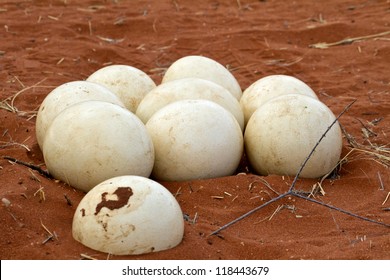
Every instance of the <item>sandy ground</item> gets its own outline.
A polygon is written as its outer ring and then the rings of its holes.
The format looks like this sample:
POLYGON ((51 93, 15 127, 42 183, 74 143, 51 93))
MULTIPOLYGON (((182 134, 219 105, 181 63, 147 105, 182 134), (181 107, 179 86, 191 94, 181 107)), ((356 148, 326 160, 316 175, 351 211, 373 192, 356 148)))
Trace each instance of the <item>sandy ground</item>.
MULTIPOLYGON (((3 158, 7 156, 45 168, 42 154, 36 142, 35 131, 36 112, 41 102, 52 89, 66 82, 84 79, 101 67, 112 64, 127 64, 138 68, 150 75, 156 83, 160 83, 164 70, 178 58, 188 55, 205 55, 230 68, 243 90, 258 79, 271 74, 285 74, 297 77, 312 87, 320 99, 337 115, 352 101, 357 101, 339 121, 346 131, 343 146, 343 162, 337 176, 323 181, 324 196, 318 193, 313 198, 364 217, 389 224, 390 192, 389 160, 390 110, 390 33, 390 1, 244 1, 105 1, 99 0, 15 1, 0 2, 0 196, 2 200, 0 212, 0 259, 78 259, 82 258, 113 259, 390 259, 390 232, 388 227, 367 222, 301 199, 289 196, 258 211, 214 236, 208 234, 277 195, 265 185, 263 179, 278 193, 286 192, 294 178, 273 175, 261 177, 253 173, 244 159, 234 176, 208 180, 162 183, 174 194, 187 217, 183 242, 173 249, 144 255, 120 257, 94 251, 75 241, 70 233, 74 211, 84 194, 61 182, 49 179, 26 167, 3 158), (333 43, 326 48, 318 48, 320 42, 333 43), (56 237, 49 240, 47 229, 56 237)), ((299 179, 296 189, 310 191, 319 180, 299 179)))

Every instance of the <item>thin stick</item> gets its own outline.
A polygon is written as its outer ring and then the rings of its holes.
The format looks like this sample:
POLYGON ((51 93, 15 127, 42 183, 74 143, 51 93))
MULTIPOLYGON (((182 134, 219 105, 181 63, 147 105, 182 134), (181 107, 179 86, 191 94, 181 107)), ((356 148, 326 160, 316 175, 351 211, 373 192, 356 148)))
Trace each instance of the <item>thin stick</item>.
POLYGON ((276 201, 281 199, 290 194, 289 192, 282 194, 277 197, 272 199, 265 203, 253 209, 241 216, 235 219, 228 223, 211 233, 208 235, 210 236, 218 234, 219 232, 227 228, 245 218, 249 216, 259 210, 276 201))
POLYGON ((327 43, 323 42, 309 45, 309 47, 314 48, 324 49, 327 48, 334 46, 349 44, 350 44, 356 41, 370 39, 385 36, 390 34, 390 31, 385 31, 387 32, 383 32, 375 34, 364 36, 356 37, 352 38, 348 38, 335 42, 331 43, 327 43))
POLYGON ((358 215, 348 211, 342 209, 325 203, 308 197, 302 195, 294 192, 292 192, 291 195, 304 199, 309 201, 337 211, 353 217, 356 218, 373 223, 387 227, 390 227, 390 224, 388 224, 374 220, 364 217, 358 215))
POLYGON ((22 161, 16 159, 12 157, 6 156, 3 157, 3 158, 11 161, 18 164, 23 165, 27 167, 37 171, 42 175, 43 175, 48 178, 52 179, 53 178, 49 172, 36 165, 32 164, 22 161))

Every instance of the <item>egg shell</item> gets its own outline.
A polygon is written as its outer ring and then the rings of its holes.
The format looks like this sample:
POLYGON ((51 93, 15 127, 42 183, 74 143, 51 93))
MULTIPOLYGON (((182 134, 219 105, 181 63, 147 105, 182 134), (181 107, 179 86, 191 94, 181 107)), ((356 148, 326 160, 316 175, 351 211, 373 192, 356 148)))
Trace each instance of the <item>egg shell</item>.
POLYGON ((239 103, 230 93, 227 89, 213 82, 207 80, 196 78, 184 78, 164 83, 159 85, 148 93, 139 105, 136 114, 145 124, 153 114, 163 107, 173 102, 183 100, 194 99, 192 100, 199 99, 210 100, 222 106, 234 115, 242 130, 244 127, 244 116, 239 103))
POLYGON ((38 144, 42 150, 45 135, 47 130, 54 118, 62 111, 68 107, 77 103, 90 100, 96 100, 108 102, 124 107, 123 103, 117 96, 104 86, 95 83, 84 81, 73 81, 61 85, 52 90, 44 99, 39 108, 36 121, 36 135, 38 144))
POLYGON ((146 125, 155 147, 155 164, 153 169, 152 176, 158 180, 169 181, 183 181, 187 180, 213 178, 230 175, 234 173, 241 159, 243 152, 243 135, 240 127, 233 115, 228 111, 216 103, 206 100, 182 100, 170 104, 157 111, 149 120, 146 125))
POLYGON ((240 100, 242 93, 241 87, 233 75, 228 69, 218 62, 210 58, 202 56, 191 55, 183 57, 177 60, 168 68, 163 77, 162 82, 163 83, 170 81, 184 78, 195 77, 212 81, 222 86, 228 90, 237 100, 240 100))
POLYGON ((83 197, 75 212, 72 227, 72 234, 75 239, 90 248, 115 255, 136 255, 170 249, 181 243, 184 233, 184 227, 183 214, 178 203, 173 195, 162 185, 150 179, 137 176, 121 176, 111 178, 99 184, 83 197))
POLYGON ((307 84, 300 80, 292 76, 284 75, 272 75, 261 78, 249 86, 243 93, 240 103, 244 116, 245 120, 245 124, 248 122, 251 116, 256 110, 258 108, 269 100, 276 97, 287 94, 302 94, 313 98, 318 99, 317 95, 315 93, 307 84))
POLYGON ((80 190, 87 192, 94 186, 106 179, 122 175, 136 175, 150 177, 154 162, 154 150, 152 141, 144 125, 135 115, 124 108, 110 103, 98 101, 85 101, 69 107, 60 113, 53 121, 46 134, 45 143, 43 150, 44 159, 49 172, 53 177, 63 181, 80 190))
MULTIPOLYGON (((257 109, 250 119, 247 125, 244 138, 246 153, 249 161, 254 170, 261 175, 277 174, 278 175, 295 176, 301 166, 323 134, 336 118, 332 112, 325 104, 318 100, 304 95, 290 94, 272 99, 257 109)), ((339 124, 336 122, 323 139, 303 169, 299 177, 308 178, 318 178, 328 173, 334 169, 340 158, 342 147, 342 136, 339 124)))
POLYGON ((149 91, 153 89, 156 85, 152 79, 145 73, 139 69, 128 65, 109 65, 98 70, 90 75, 86 80, 89 81, 101 84, 108 88, 120 98, 125 105, 127 109, 134 113, 135 113, 138 106, 141 101, 149 91))

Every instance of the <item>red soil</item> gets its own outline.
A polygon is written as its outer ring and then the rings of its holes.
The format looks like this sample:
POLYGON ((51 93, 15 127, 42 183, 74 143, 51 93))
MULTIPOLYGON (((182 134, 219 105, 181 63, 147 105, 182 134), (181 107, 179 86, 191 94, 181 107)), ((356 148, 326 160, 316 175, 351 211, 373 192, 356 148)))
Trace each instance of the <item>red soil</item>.
MULTIPOLYGON (((214 230, 267 201, 276 195, 259 180, 266 180, 279 194, 287 191, 293 179, 274 175, 262 177, 252 174, 244 160, 236 175, 208 180, 162 183, 175 195, 183 211, 193 220, 185 221, 185 235, 182 243, 173 249, 139 256, 110 256, 87 248, 72 238, 71 227, 74 211, 84 194, 61 182, 48 179, 24 166, 12 163, 2 157, 8 156, 37 165, 44 165, 44 160, 35 138, 35 114, 41 102, 52 89, 66 82, 84 79, 99 68, 109 64, 127 64, 141 69, 159 83, 163 72, 172 62, 185 55, 204 55, 226 65, 236 77, 243 90, 262 77, 273 74, 285 74, 297 77, 312 87, 322 101, 337 115, 353 100, 358 100, 339 122, 365 151, 351 151, 336 178, 325 180, 322 185, 326 195, 315 194, 316 199, 368 218, 389 224, 390 199, 385 200, 390 191, 389 161, 367 152, 379 153, 372 147, 379 147, 388 160, 390 96, 390 34, 367 37, 322 49, 309 47, 320 42, 337 42, 344 39, 382 33, 390 30, 390 7, 388 1, 262 1, 110 1, 106 0, 18 1, 2 1, 0 8, 0 179, 0 196, 3 200, 0 211, 0 259, 80 259, 83 254, 100 259, 266 259, 390 259, 390 236, 388 227, 370 223, 295 197, 285 198, 258 211, 214 236, 207 236, 214 230), (58 237, 45 243, 48 235, 45 227, 58 237), (5 103, 17 108, 14 112, 5 103)), ((318 180, 299 179, 297 189, 310 190, 318 180)), ((351 144, 344 138, 343 157, 352 150, 351 144)))

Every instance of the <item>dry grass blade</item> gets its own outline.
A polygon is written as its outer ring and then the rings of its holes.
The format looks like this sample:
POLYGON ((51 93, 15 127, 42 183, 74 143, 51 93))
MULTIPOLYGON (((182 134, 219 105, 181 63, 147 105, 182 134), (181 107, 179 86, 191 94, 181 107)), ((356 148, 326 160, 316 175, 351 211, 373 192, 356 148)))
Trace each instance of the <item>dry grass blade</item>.
POLYGON ((3 109, 14 113, 17 112, 17 109, 12 107, 7 101, 8 100, 2 100, 4 101, 0 101, 0 109, 3 109))
POLYGON ((350 44, 356 41, 359 41, 371 39, 385 36, 390 34, 390 31, 385 31, 387 32, 376 33, 378 34, 373 34, 365 36, 356 37, 352 38, 346 38, 342 40, 335 42, 330 43, 322 42, 314 44, 309 45, 310 49, 311 48, 325 49, 330 47, 343 45, 350 44))
POLYGON ((20 116, 26 116, 28 117, 35 116, 37 112, 36 111, 30 112, 19 111, 15 105, 15 101, 18 96, 23 93, 29 90, 36 88, 53 88, 50 86, 40 86, 40 84, 44 82, 47 78, 45 78, 33 85, 32 86, 24 87, 23 83, 22 83, 17 79, 22 86, 23 88, 19 91, 13 95, 1 101, 0 102, 0 109, 4 109, 13 113, 17 113, 20 116))
POLYGON ((81 253, 80 256, 82 260, 97 260, 97 258, 95 258, 84 253, 81 253))
POLYGON ((0 141, 0 148, 5 148, 13 146, 19 146, 25 149, 30 152, 31 151, 30 149, 27 145, 20 143, 15 142, 11 141, 13 142, 8 142, 0 141))
POLYGON ((355 138, 346 131, 344 127, 341 126, 342 131, 347 140, 349 144, 352 148, 348 154, 348 155, 353 152, 355 151, 366 154, 370 155, 375 160, 386 167, 390 167, 390 148, 389 148, 385 145, 380 146, 372 143, 367 139, 365 140, 370 144, 368 145, 364 145, 357 142, 355 138))
POLYGON ((355 151, 361 153, 370 155, 374 160, 383 165, 387 167, 389 167, 390 165, 390 151, 386 149, 382 148, 383 149, 377 148, 376 147, 375 151, 372 151, 366 148, 354 148, 350 151, 355 151))
POLYGON ((283 205, 279 205, 277 208, 268 219, 270 222, 274 216, 283 208, 283 205))
POLYGON ((47 78, 45 78, 35 84, 31 86, 27 87, 25 87, 21 90, 12 96, 11 100, 11 104, 10 104, 12 108, 15 108, 14 103, 15 103, 15 99, 22 93, 25 91, 35 88, 39 87, 40 84, 44 82, 47 78))
POLYGON ((386 203, 390 196, 390 192, 389 191, 385 199, 382 204, 383 205, 386 203))
POLYGON ((54 236, 50 230, 48 230, 48 229, 43 223, 41 219, 40 220, 41 225, 44 229, 50 236, 54 236))
POLYGON ((271 186, 265 179, 261 178, 257 178, 257 179, 249 184, 248 188, 249 192, 253 187, 253 184, 257 182, 261 182, 263 184, 269 189, 277 195, 280 195, 277 191, 272 188, 271 186))
POLYGON ((124 41, 124 38, 118 39, 110 38, 97 35, 96 36, 97 38, 103 41, 107 42, 111 44, 114 44, 119 43, 124 41))

